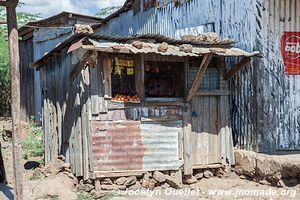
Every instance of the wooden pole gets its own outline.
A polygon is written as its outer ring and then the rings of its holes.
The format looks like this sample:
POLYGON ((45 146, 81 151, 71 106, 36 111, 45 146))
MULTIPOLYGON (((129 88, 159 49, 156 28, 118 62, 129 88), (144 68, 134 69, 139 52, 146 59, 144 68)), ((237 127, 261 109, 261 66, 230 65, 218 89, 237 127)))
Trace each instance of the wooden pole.
POLYGON ((17 22, 16 11, 16 5, 18 4, 18 0, 9 0, 14 6, 10 6, 6 7, 7 13, 8 36, 9 54, 10 68, 11 90, 11 108, 13 131, 12 137, 13 157, 14 182, 14 200, 23 200, 23 167, 21 163, 21 154, 20 131, 20 80, 19 63, 20 65, 18 38, 17 22))

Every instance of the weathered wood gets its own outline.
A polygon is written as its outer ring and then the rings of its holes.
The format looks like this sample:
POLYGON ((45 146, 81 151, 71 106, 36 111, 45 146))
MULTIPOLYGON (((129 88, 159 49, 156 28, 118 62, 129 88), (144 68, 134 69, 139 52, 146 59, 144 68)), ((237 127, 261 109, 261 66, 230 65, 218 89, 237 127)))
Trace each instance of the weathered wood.
POLYGON ((191 102, 192 99, 195 95, 200 85, 202 79, 209 64, 213 56, 212 54, 208 54, 204 56, 200 65, 194 81, 188 93, 186 98, 186 102, 191 102))
POLYGON ((70 80, 74 80, 76 77, 80 72, 86 65, 87 64, 87 60, 91 57, 93 53, 92 51, 87 51, 89 52, 86 52, 82 58, 80 60, 74 67, 72 71, 70 72, 69 77, 70 80))
POLYGON ((105 87, 104 94, 105 92, 104 97, 106 98, 110 98, 112 97, 111 82, 111 61, 110 57, 106 54, 103 54, 102 61, 102 66, 104 81, 104 89, 105 87))
POLYGON ((83 87, 82 91, 83 91, 81 98, 82 98, 82 109, 81 113, 82 117, 82 140, 83 168, 83 176, 84 180, 87 180, 89 177, 89 159, 91 156, 91 154, 89 154, 88 146, 89 146, 88 134, 90 134, 89 129, 90 128, 89 126, 90 124, 88 123, 89 119, 88 106, 90 106, 89 100, 90 94, 89 90, 90 84, 89 69, 85 69, 83 73, 83 87))
POLYGON ((141 121, 144 122, 162 122, 175 121, 182 120, 182 116, 165 116, 167 117, 163 117, 147 118, 143 118, 142 116, 141 121))
POLYGON ((94 177, 97 178, 111 178, 120 177, 135 176, 139 177, 143 175, 146 171, 139 171, 132 170, 128 171, 124 171, 120 172, 116 171, 116 172, 95 171, 94 173, 94 177))
POLYGON ((135 86, 137 94, 140 98, 142 100, 144 100, 145 96, 145 92, 144 77, 144 55, 142 54, 138 54, 140 55, 135 55, 134 57, 135 75, 135 86))
POLYGON ((223 167, 222 164, 207 164, 209 165, 203 164, 195 164, 197 165, 193 165, 193 169, 214 169, 223 167))
POLYGON ((229 72, 228 71, 224 78, 225 80, 229 80, 230 79, 238 73, 238 71, 239 71, 248 64, 251 60, 252 59, 248 57, 244 57, 246 58, 243 58, 240 62, 236 64, 231 68, 229 72))
POLYGON ((90 77, 91 81, 90 86, 91 96, 92 110, 92 114, 95 115, 99 114, 100 112, 100 98, 99 94, 100 88, 100 75, 98 70, 98 66, 97 68, 90 68, 90 77))
MULTIPOLYGON (((18 1, 16 0, 11 0, 5 1, 7 0, 3 1, 4 0, 0 1, 0 6, 7 7, 7 9, 13 9, 18 5, 18 1)), ((9 22, 11 20, 8 20, 8 24, 9 22)))
POLYGON ((14 177, 14 199, 19 200, 23 200, 23 169, 21 159, 21 155, 22 155, 21 151, 20 130, 20 80, 19 63, 20 65, 19 55, 18 34, 17 25, 16 6, 19 2, 16 0, 10 1, 0 1, 0 6, 7 6, 7 15, 8 35, 9 57, 10 69, 11 91, 11 101, 12 127, 13 131, 12 138, 13 163, 14 177))
POLYGON ((0 18, 0 24, 7 24, 6 20, 1 20, 0 18))
POLYGON ((183 155, 184 161, 184 175, 191 175, 193 172, 192 168, 193 164, 192 155, 192 147, 191 142, 192 144, 191 136, 192 138, 191 131, 191 117, 190 104, 186 104, 186 106, 183 111, 183 143, 184 151, 183 155))

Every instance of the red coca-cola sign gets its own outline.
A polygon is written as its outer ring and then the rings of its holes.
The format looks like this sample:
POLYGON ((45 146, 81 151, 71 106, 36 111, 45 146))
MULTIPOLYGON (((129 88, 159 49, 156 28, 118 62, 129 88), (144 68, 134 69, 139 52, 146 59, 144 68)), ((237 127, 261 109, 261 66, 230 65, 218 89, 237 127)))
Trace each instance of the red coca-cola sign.
POLYGON ((284 32, 281 42, 281 50, 284 63, 285 67, 285 73, 288 75, 300 75, 300 32, 284 32))

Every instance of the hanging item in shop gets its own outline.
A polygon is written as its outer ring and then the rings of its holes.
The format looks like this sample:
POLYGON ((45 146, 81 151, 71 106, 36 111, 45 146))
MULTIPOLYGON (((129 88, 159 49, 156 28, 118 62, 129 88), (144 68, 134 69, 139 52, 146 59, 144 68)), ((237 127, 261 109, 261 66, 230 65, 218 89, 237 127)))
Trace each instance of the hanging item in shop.
POLYGON ((284 63, 285 67, 285 74, 288 75, 300 75, 300 32, 284 32, 281 42, 281 50, 284 63))
POLYGON ((132 59, 123 59, 116 57, 114 59, 115 63, 114 72, 115 75, 121 75, 122 72, 125 71, 126 75, 134 75, 134 63, 132 59))

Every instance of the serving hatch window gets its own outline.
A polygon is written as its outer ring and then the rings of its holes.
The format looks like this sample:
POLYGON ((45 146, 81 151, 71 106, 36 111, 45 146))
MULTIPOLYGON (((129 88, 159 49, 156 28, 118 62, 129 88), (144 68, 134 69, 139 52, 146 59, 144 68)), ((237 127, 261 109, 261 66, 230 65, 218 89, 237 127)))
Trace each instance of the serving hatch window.
POLYGON ((119 55, 113 57, 111 62, 112 64, 112 68, 111 66, 112 72, 111 71, 112 81, 112 100, 118 101, 122 101, 135 102, 139 101, 139 97, 136 95, 135 82, 135 77, 134 62, 132 57, 125 55, 119 55))
POLYGON ((145 85, 145 96, 152 98, 180 98, 184 97, 184 64, 179 62, 154 61, 146 61, 145 64, 145 81, 144 79, 145 85))
MULTIPOLYGON (((215 60, 212 60, 212 61, 209 65, 205 73, 198 89, 199 90, 220 90, 220 81, 221 83, 220 76, 220 71, 216 66, 217 64, 215 60)), ((188 72, 188 87, 190 88, 192 85, 198 71, 200 63, 202 62, 198 61, 195 61, 197 62, 191 62, 190 65, 188 72)))

